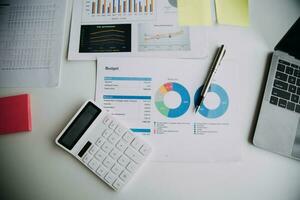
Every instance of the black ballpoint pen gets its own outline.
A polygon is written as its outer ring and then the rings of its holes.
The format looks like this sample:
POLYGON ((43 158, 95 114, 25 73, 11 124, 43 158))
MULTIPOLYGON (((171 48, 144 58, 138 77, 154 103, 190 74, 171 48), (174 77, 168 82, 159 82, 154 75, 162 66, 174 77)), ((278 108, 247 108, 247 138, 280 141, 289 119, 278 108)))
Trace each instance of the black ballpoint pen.
POLYGON ((197 113, 209 89, 214 76, 224 56, 226 51, 224 45, 221 45, 221 46, 218 50, 212 63, 211 67, 205 80, 204 85, 200 94, 200 96, 196 103, 195 110, 196 114, 197 113))

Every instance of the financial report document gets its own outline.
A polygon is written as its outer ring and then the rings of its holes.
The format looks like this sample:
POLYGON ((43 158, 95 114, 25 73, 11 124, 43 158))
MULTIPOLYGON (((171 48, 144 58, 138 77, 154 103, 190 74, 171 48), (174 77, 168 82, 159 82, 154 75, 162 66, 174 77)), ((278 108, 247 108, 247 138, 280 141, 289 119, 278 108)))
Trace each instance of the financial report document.
POLYGON ((202 58, 207 56, 207 48, 206 32, 205 28, 182 26, 178 26, 177 3, 173 0, 75 0, 73 8, 68 60, 96 60, 96 56, 107 57, 105 56, 124 57, 134 57, 138 56, 149 57, 202 58))
POLYGON ((62 54, 62 49, 65 17, 67 0, 45 0, 41 1, 37 0, 1 0, 0 5, 0 87, 53 87, 58 86, 59 82, 60 69, 62 54))
POLYGON ((236 84, 237 74, 237 70, 233 62, 229 61, 224 61, 220 67, 215 77, 212 85, 199 111, 195 114, 195 101, 200 94, 205 77, 207 73, 208 67, 201 66, 201 60, 181 59, 161 59, 139 58, 98 58, 97 65, 97 86, 95 99, 103 108, 128 125, 135 134, 141 135, 152 144, 154 151, 153 161, 192 162, 235 161, 240 159, 240 151, 238 141, 239 137, 238 108, 238 88, 236 84))

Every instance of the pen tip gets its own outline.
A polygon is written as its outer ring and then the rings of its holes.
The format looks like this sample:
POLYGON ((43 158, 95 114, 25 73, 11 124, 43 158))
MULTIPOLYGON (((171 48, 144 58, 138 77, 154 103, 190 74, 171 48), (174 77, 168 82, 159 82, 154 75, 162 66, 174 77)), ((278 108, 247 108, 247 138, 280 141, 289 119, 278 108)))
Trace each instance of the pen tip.
POLYGON ((198 111, 199 106, 196 106, 194 111, 195 111, 196 114, 198 111))
POLYGON ((199 100, 196 105, 195 108, 195 112, 196 114, 199 110, 200 106, 201 105, 204 98, 203 96, 200 96, 199 100))

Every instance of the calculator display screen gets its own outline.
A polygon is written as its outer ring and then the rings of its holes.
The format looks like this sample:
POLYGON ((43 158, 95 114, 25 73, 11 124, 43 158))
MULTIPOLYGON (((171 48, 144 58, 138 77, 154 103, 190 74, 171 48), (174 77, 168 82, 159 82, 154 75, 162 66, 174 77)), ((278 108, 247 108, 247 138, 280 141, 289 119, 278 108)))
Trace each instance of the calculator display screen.
POLYGON ((71 150, 84 133, 97 117, 101 112, 101 109, 96 106, 93 103, 89 102, 87 104, 63 134, 58 141, 58 142, 66 148, 70 150, 71 150))

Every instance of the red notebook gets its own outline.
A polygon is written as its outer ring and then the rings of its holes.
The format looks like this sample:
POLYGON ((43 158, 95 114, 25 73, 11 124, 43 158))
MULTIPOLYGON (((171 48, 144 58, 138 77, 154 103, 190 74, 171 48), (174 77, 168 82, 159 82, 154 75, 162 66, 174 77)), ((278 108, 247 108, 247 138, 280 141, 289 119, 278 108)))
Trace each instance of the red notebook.
POLYGON ((27 94, 21 94, 23 95, 12 96, 0 98, 0 134, 4 134, 20 132, 31 131, 32 130, 31 115, 30 100, 30 96, 27 94))

